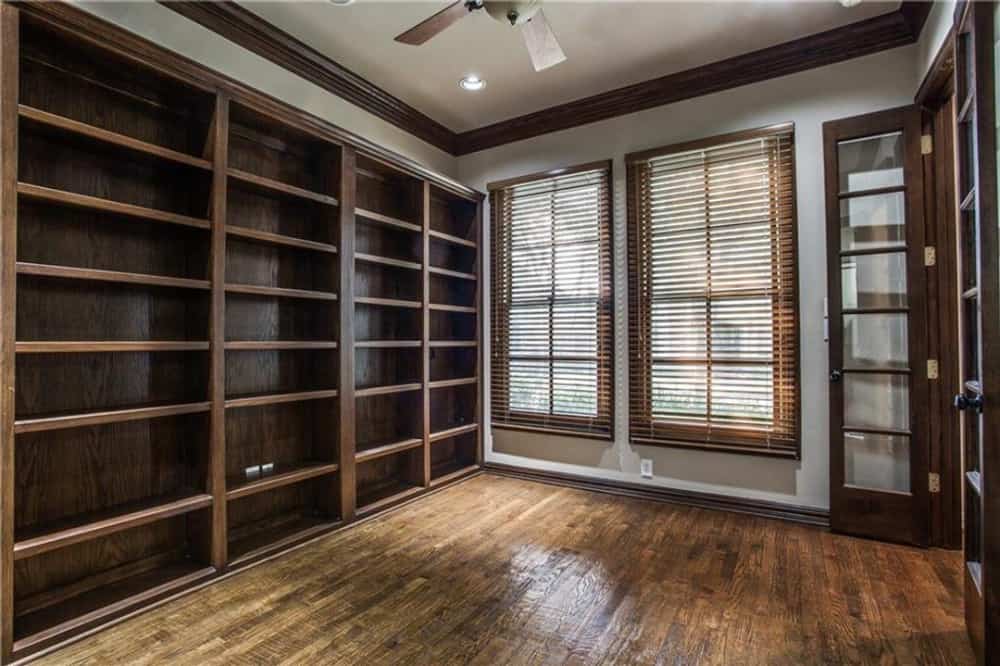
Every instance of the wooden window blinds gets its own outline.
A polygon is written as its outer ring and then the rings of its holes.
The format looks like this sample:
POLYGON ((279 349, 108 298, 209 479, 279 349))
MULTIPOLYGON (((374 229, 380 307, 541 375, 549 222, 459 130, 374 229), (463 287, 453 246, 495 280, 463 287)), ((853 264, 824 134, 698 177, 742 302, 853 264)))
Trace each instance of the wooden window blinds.
POLYGON ((492 424, 497 427, 562 431, 605 437, 611 436, 613 416, 612 357, 612 275, 610 204, 610 161, 490 185, 491 221, 491 400, 492 424))
POLYGON ((798 327, 793 125, 789 124, 711 138, 627 156, 630 373, 630 437, 633 442, 771 454, 798 457, 799 449, 798 327))

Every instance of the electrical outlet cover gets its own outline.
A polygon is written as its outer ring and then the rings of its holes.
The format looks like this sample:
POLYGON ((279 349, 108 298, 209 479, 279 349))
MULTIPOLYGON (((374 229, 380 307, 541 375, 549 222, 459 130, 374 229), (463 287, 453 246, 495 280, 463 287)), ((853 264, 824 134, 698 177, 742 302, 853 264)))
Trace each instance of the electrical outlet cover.
POLYGON ((640 472, 642 477, 648 478, 652 478, 653 474, 653 461, 650 459, 640 459, 640 472))

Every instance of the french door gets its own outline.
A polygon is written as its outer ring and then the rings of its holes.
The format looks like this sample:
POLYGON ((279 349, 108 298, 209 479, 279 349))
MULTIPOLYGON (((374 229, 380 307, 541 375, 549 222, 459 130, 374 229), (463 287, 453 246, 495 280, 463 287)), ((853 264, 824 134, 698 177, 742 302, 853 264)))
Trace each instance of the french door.
POLYGON ((961 300, 959 312, 962 382, 953 404, 962 414, 965 524, 964 546, 964 575, 966 623, 972 643, 982 663, 1000 663, 1000 586, 994 578, 1000 559, 1000 414, 996 401, 1000 385, 1000 278, 998 242, 995 104, 994 19, 996 8, 994 3, 969 2, 962 7, 955 26, 956 73, 958 114, 957 151, 959 211, 958 228, 961 300))
POLYGON ((838 532, 926 546, 929 529, 927 377, 921 116, 918 107, 911 106, 824 123, 828 267, 828 306, 830 377, 830 433, 831 527, 838 532))

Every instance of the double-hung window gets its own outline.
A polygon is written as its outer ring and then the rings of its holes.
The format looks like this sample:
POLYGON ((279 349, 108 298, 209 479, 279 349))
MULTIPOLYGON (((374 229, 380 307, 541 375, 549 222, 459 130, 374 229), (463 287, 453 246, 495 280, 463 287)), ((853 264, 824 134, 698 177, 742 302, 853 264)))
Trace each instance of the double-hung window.
POLYGON ((798 456, 799 447, 798 325, 793 127, 789 124, 707 139, 627 156, 628 195, 630 438, 634 442, 798 456))
POLYGON ((491 423, 496 427, 549 430, 610 436, 612 427, 612 296, 611 263, 610 162, 603 162, 491 185, 491 423))

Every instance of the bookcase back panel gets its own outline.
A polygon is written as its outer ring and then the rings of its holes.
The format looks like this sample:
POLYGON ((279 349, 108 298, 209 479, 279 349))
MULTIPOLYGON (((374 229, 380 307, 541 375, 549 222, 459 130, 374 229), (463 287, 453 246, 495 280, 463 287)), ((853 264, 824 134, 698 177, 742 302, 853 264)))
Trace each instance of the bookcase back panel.
POLYGON ((431 237, 429 245, 430 266, 468 273, 475 273, 477 264, 477 254, 476 249, 431 237))
POLYGON ((329 350, 269 350, 265 351, 226 351, 226 397, 233 398, 258 394, 283 393, 330 389, 337 389, 337 354, 329 350))
POLYGON ((315 341, 333 341, 337 339, 334 325, 336 306, 328 302, 253 296, 227 293, 225 307, 226 340, 275 341, 279 340, 292 341, 308 340, 315 341))
POLYGON ((208 354, 204 352, 185 352, 117 352, 113 353, 25 354, 18 356, 16 364, 16 391, 15 410, 18 418, 51 414, 131 407, 154 404, 199 402, 207 399, 208 354))
POLYGON ((356 449, 360 451, 391 443, 422 436, 422 396, 420 390, 358 398, 356 402, 356 449))
POLYGON ((21 181, 36 185, 199 218, 207 217, 210 176, 200 169, 161 160, 146 158, 98 144, 88 145, 74 139, 58 139, 47 134, 22 130, 19 139, 19 177, 21 181))
POLYGON ((413 449, 361 463, 356 467, 357 485, 357 506, 361 507, 396 494, 408 488, 420 485, 421 481, 422 452, 418 449, 413 449))
POLYGON ((435 340, 474 340, 476 336, 476 314, 444 311, 431 311, 430 316, 430 339, 435 340))
POLYGON ((27 276, 19 276, 17 292, 17 337, 22 341, 99 340, 155 340, 192 341, 208 339, 208 293, 179 289, 85 282, 27 276))
POLYGON ((422 292, 420 273, 410 269, 367 263, 358 261, 355 265, 355 295, 359 296, 414 301, 420 301, 422 292))
POLYGON ((355 372, 356 388, 364 388, 422 382, 422 353, 420 349, 360 349, 356 351, 355 372))
POLYGON ((209 238, 206 231, 138 221, 85 209, 21 202, 18 208, 18 261, 204 280, 208 278, 209 238))
POLYGON ((452 387, 438 388, 430 390, 430 408, 431 432, 436 432, 474 423, 476 419, 477 387, 472 384, 452 387))
POLYGON ((430 229, 466 240, 475 241, 477 220, 476 211, 476 204, 451 195, 432 186, 430 205, 430 229))
POLYGON ((388 307, 362 304, 356 304, 354 317, 355 333, 355 339, 359 341, 368 340, 419 340, 421 336, 421 322, 422 318, 420 310, 388 307))
POLYGON ((330 292, 335 291, 335 259, 324 253, 304 252, 296 249, 238 240, 229 238, 226 247, 226 281, 232 283, 330 292))
POLYGON ((359 216, 356 221, 356 252, 375 255, 419 263, 422 259, 422 239, 419 233, 402 229, 398 229, 366 220, 359 216))
MULTIPOLYGON (((226 410, 227 478, 240 483, 248 482, 248 468, 270 464, 278 471, 311 462, 337 462, 337 425, 335 400, 317 400, 226 410)), ((251 476, 258 470, 250 470, 251 476)))
POLYGON ((214 96, 176 82, 136 63, 117 58, 108 52, 97 49, 30 21, 23 21, 21 33, 20 103, 144 141, 193 155, 200 155, 204 149, 214 96))
POLYGON ((235 185, 231 181, 227 197, 227 224, 272 233, 325 243, 332 244, 335 238, 335 227, 337 216, 337 208, 305 200, 271 196, 235 185))
POLYGON ((339 512, 333 499, 336 493, 329 492, 336 487, 338 476, 330 475, 309 480, 231 501, 227 504, 228 532, 231 557, 237 558, 256 548, 273 541, 280 535, 296 532, 317 522, 336 519, 339 512))
POLYGON ((15 523, 17 537, 62 520, 156 498, 204 492, 208 424, 205 414, 143 420, 18 435, 15 469, 15 523))
POLYGON ((432 479, 439 477, 450 472, 476 464, 477 441, 475 432, 461 435, 434 442, 431 449, 431 455, 432 479))
POLYGON ((435 348, 430 350, 430 380, 433 381, 464 378, 475 377, 477 373, 477 358, 478 350, 474 348, 441 349, 435 348))
POLYGON ((394 170, 375 160, 359 155, 357 159, 357 207, 363 209, 389 216, 410 223, 419 224, 422 214, 422 183, 418 180, 394 170))
POLYGON ((454 305, 466 307, 473 307, 476 303, 477 282, 448 276, 434 275, 429 275, 430 302, 437 304, 454 305))

